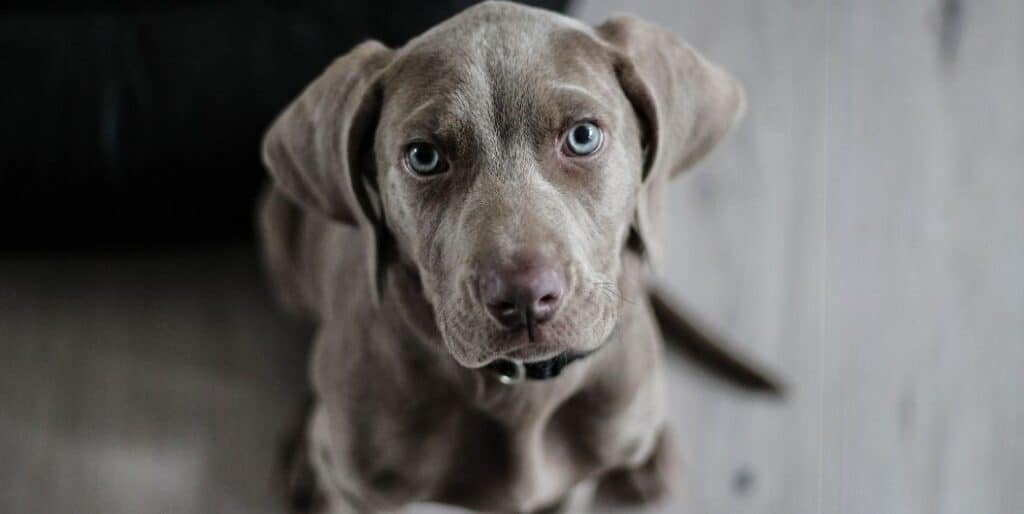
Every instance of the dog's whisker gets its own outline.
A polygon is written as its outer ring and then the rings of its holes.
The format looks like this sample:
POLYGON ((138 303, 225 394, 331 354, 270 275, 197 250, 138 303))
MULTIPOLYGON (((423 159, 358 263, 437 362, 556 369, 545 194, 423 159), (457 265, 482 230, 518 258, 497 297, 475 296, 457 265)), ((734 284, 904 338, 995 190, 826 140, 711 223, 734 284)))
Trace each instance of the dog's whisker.
POLYGON ((593 283, 596 289, 606 293, 611 297, 615 299, 621 300, 626 303, 632 304, 636 303, 633 300, 623 295, 617 285, 612 282, 606 282, 598 281, 593 283))

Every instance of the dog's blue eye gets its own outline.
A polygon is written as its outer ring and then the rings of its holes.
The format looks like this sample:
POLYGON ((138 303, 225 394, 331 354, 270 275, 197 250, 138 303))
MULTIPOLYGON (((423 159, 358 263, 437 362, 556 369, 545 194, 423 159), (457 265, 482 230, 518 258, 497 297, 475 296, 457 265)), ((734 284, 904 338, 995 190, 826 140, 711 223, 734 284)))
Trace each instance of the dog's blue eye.
POLYGON ((444 170, 441 155, 438 149, 429 143, 420 143, 410 144, 406 152, 406 159, 410 169, 416 173, 422 175, 431 175, 439 173, 444 170))
POLYGON ((573 126, 569 131, 566 138, 566 149, 570 155, 581 156, 589 155, 595 152, 600 146, 603 136, 599 127, 595 124, 591 122, 581 122, 573 126))

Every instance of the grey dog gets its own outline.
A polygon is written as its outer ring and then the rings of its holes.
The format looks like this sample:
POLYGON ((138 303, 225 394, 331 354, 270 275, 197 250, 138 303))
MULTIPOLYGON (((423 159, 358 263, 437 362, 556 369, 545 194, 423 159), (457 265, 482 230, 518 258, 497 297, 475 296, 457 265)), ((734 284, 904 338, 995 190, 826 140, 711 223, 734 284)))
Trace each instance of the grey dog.
POLYGON ((395 511, 415 502, 438 502, 488 512, 586 512, 596 489, 644 500, 656 498, 674 478, 672 448, 665 427, 661 334, 644 279, 646 266, 659 257, 663 185, 707 154, 732 127, 744 109, 744 92, 735 79, 658 26, 630 17, 616 17, 595 28, 551 12, 500 2, 488 2, 468 9, 395 50, 367 41, 335 61, 274 121, 263 142, 263 159, 273 178, 260 210, 265 255, 276 290, 287 307, 316 321, 310 371, 315 400, 306 423, 299 465, 308 466, 318 494, 314 511, 336 513, 395 511))

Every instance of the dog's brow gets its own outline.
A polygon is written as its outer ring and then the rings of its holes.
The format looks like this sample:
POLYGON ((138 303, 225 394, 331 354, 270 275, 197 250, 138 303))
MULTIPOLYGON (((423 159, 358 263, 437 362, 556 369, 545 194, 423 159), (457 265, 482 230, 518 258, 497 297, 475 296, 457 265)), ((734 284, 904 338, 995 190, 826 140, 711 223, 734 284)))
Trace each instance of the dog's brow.
POLYGON ((576 84, 561 82, 557 82, 552 85, 553 89, 570 91, 570 92, 584 96, 589 100, 593 102, 597 105, 602 105, 603 101, 590 91, 582 86, 576 84))
POLYGON ((411 110, 403 119, 401 123, 402 126, 407 126, 413 123, 422 112, 434 106, 437 100, 432 98, 423 102, 411 110))

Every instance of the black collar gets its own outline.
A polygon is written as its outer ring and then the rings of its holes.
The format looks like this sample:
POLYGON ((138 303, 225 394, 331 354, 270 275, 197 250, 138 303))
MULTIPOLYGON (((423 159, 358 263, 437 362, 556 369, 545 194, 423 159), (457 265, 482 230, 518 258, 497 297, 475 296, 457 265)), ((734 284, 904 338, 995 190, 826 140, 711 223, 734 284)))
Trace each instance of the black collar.
POLYGON ((485 368, 496 374, 499 381, 504 384, 509 385, 518 383, 524 379, 537 380, 546 380, 559 376, 563 369, 570 364, 593 354, 598 350, 596 349, 585 352, 565 352, 546 360, 526 363, 509 359, 500 358, 488 364, 485 368))

